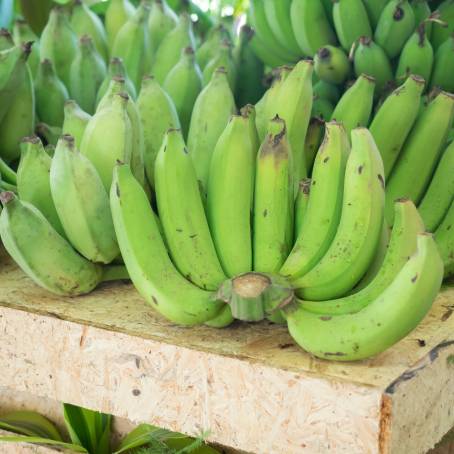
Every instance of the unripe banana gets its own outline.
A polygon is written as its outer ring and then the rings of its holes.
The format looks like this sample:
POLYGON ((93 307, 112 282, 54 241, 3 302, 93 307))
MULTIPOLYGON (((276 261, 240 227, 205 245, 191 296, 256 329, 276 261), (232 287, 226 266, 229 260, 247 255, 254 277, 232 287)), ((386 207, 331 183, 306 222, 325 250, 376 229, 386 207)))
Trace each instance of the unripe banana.
POLYGON ((144 162, 146 175, 150 184, 154 187, 154 167, 156 156, 160 148, 167 130, 171 128, 180 128, 180 124, 177 112, 172 100, 168 94, 164 91, 153 77, 145 77, 142 82, 142 87, 137 101, 137 105, 144 135, 144 162))
POLYGON ((44 122, 52 126, 61 126, 64 119, 64 103, 69 97, 68 91, 62 81, 58 78, 51 60, 45 58, 41 63, 35 81, 36 111, 41 122, 44 122))
POLYGON ((50 184, 52 196, 58 215, 68 239, 77 251, 90 261, 108 264, 119 255, 119 250, 116 240, 110 209, 108 194, 104 187, 98 172, 90 161, 76 149, 73 137, 68 135, 63 135, 57 144, 50 171, 50 184))
POLYGON ((21 159, 18 167, 17 176, 17 190, 21 201, 28 202, 37 208, 60 235, 65 236, 63 229, 53 202, 51 194, 49 176, 51 164, 51 159, 45 151, 43 146, 39 138, 35 136, 31 136, 23 139, 21 146, 21 159))
POLYGON ((440 14, 439 18, 440 22, 435 22, 433 25, 433 29, 431 39, 432 44, 435 51, 451 36, 454 31, 454 0, 445 0, 439 5, 437 9, 440 14))
POLYGON ((430 184, 418 208, 428 231, 435 232, 454 199, 454 142, 451 142, 449 146, 445 149, 435 171, 430 184))
POLYGON ((342 203, 342 190, 344 182, 345 170, 350 147, 345 130, 339 123, 331 122, 325 124, 325 138, 316 156, 311 181, 310 198, 303 221, 292 250, 280 271, 281 275, 293 279, 305 274, 317 264, 329 248, 336 233, 341 215, 342 203))
POLYGON ((105 25, 108 41, 109 48, 112 50, 114 42, 119 31, 128 20, 133 16, 135 9, 130 0, 111 0, 105 14, 105 25))
POLYGON ((312 108, 311 117, 316 118, 320 120, 324 120, 328 121, 332 116, 335 106, 331 102, 327 100, 322 98, 314 97, 313 102, 312 108))
POLYGON ((8 166, 5 161, 3 161, 0 157, 0 174, 1 178, 0 181, 6 182, 15 186, 17 185, 17 177, 15 171, 8 166))
POLYGON ((307 178, 300 181, 299 186, 299 190, 297 196, 295 200, 294 213, 294 238, 298 237, 305 219, 308 205, 309 201, 311 184, 311 179, 307 178))
POLYGON ((101 19, 81 0, 75 0, 72 10, 71 21, 71 26, 80 39, 84 35, 90 36, 95 46, 97 51, 106 63, 108 59, 108 53, 107 36, 101 19))
POLYGON ((210 81, 215 70, 223 66, 227 72, 227 75, 232 92, 236 91, 235 90, 235 86, 237 74, 237 70, 232 56, 231 43, 227 40, 223 40, 220 45, 219 49, 215 55, 206 65, 203 71, 203 85, 206 86, 210 81))
POLYGON ((414 33, 410 37, 405 44, 400 55, 395 77, 398 82, 403 82, 403 80, 411 74, 418 75, 425 79, 424 80, 429 81, 432 70, 434 55, 431 43, 430 42, 427 37, 425 29, 425 23, 423 22, 418 27, 414 33))
POLYGON ((257 34, 254 28, 253 30, 254 34, 250 41, 251 47, 257 57, 266 65, 271 68, 274 68, 286 64, 286 60, 282 56, 271 51, 265 43, 257 34))
POLYGON ((75 57, 77 52, 77 38, 69 23, 65 9, 60 6, 55 6, 50 13, 49 19, 41 35, 40 44, 40 52, 41 60, 47 59, 51 61, 58 77, 68 89, 70 84, 71 64, 75 57))
POLYGON ((361 126, 368 126, 370 117, 372 111, 375 82, 374 78, 362 73, 355 82, 343 95, 336 106, 331 118, 331 120, 342 122, 348 135, 355 128, 361 126))
POLYGON ((368 15, 365 6, 361 0, 334 0, 333 15, 335 29, 340 43, 346 52, 349 52, 352 46, 361 36, 370 37, 372 36, 372 30, 369 21, 368 15))
POLYGON ((11 34, 8 30, 4 28, 0 28, 0 52, 12 48, 16 44, 22 44, 19 42, 20 43, 15 43, 11 34))
POLYGON ((334 46, 326 45, 318 50, 314 58, 314 68, 317 75, 323 81, 334 84, 342 84, 347 78, 350 72, 350 63, 347 56, 343 50, 334 46))
POLYGON ((27 62, 34 78, 37 73, 40 60, 40 44, 38 38, 26 21, 19 18, 14 21, 13 31, 14 43, 17 45, 24 44, 29 42, 33 42, 30 54, 28 58, 27 62))
POLYGON ((385 213, 389 224, 392 225, 393 217, 392 203, 396 198, 405 197, 411 199, 416 205, 420 201, 429 182, 450 128, 454 114, 454 95, 446 92, 441 92, 428 106, 418 118, 409 136, 406 141, 399 158, 391 174, 386 190, 386 208, 385 213))
MULTIPOLYGON (((308 173, 311 174, 315 158, 319 148, 323 140, 324 133, 324 129, 325 122, 321 119, 317 117, 313 117, 310 121, 305 139, 304 152, 308 173)), ((301 181, 300 184, 301 187, 301 181)))
POLYGON ((230 117, 236 111, 233 95, 230 88, 225 70, 221 68, 214 73, 211 81, 202 91, 199 95, 194 106, 189 129, 187 142, 189 151, 192 158, 198 179, 203 187, 206 191, 211 160, 217 141, 226 127, 230 117))
POLYGON ((225 305, 215 299, 213 293, 201 289, 187 281, 176 269, 171 261, 161 236, 155 216, 149 204, 147 196, 126 165, 116 166, 114 173, 114 178, 110 194, 111 208, 116 232, 121 252, 132 281, 139 292, 154 309, 173 322, 185 325, 193 325, 206 322, 218 316, 225 305))
POLYGON ((374 34, 374 39, 376 43, 382 47, 390 59, 399 55, 405 43, 415 29, 415 16, 413 10, 407 0, 391 0, 384 8, 381 15, 374 34))
MULTIPOLYGON (((196 51, 196 58, 199 65, 202 70, 203 70, 208 62, 213 58, 214 58, 223 40, 228 38, 228 33, 223 24, 219 24, 210 31, 209 35, 207 35, 203 43, 202 42, 196 51)), ((248 26, 244 26, 251 30, 251 34, 254 35, 255 32, 248 26)))
POLYGON ((102 280, 102 271, 101 267, 88 261, 78 254, 64 238, 59 235, 37 208, 26 202, 20 201, 12 192, 4 192, 0 194, 0 199, 4 207, 0 216, 0 236, 6 249, 23 271, 39 285, 53 293, 66 296, 74 296, 87 293, 94 289, 102 280))
POLYGON ((393 73, 389 59, 384 50, 369 37, 360 37, 358 45, 355 50, 354 57, 354 67, 356 76, 358 77, 362 74, 366 74, 374 78, 376 82, 376 93, 380 94, 384 89, 393 79, 393 73))
POLYGON ((37 124, 35 130, 41 139, 43 139, 46 145, 53 145, 55 146, 58 140, 62 133, 62 128, 57 126, 51 126, 45 123, 41 122, 37 124))
POLYGON ((193 108, 196 100, 202 88, 202 73, 195 59, 194 50, 190 47, 183 49, 181 59, 168 74, 164 82, 163 87, 172 99, 176 108, 180 121, 183 134, 186 138, 189 129, 189 125, 193 108))
POLYGON ((127 109, 127 104, 130 98, 125 94, 118 94, 113 97, 112 102, 105 108, 97 111, 88 123, 84 133, 81 145, 81 152, 93 163, 99 174, 107 191, 111 188, 112 174, 115 164, 119 161, 129 164, 131 160, 133 142, 131 122, 128 116, 127 109), (109 130, 109 134, 105 133, 109 130))
MULTIPOLYGON (((367 270, 375 254, 382 229, 384 202, 384 187, 383 166, 379 152, 369 131, 365 128, 357 128, 352 131, 352 148, 346 165, 344 191, 342 201, 342 210, 340 220, 332 242, 321 259, 307 274, 293 280, 294 287, 298 289, 298 295, 307 299, 321 300, 335 298, 343 295, 354 287, 367 270)), ((296 272, 301 276, 301 269, 296 272)))
POLYGON ((81 144, 84 132, 89 121, 92 117, 88 113, 84 112, 74 100, 67 100, 64 105, 64 120, 62 128, 62 133, 65 134, 70 135, 74 138, 76 147, 78 149, 80 149, 81 144))
POLYGON ((454 202, 451 200, 451 204, 442 221, 435 233, 435 239, 444 264, 444 277, 451 277, 454 273, 454 236, 452 233, 452 227, 454 223, 454 202))
POLYGON ((314 97, 327 100, 331 103, 336 104, 338 101, 341 95, 339 88, 335 85, 326 82, 322 80, 320 80, 313 85, 313 91, 314 97))
POLYGON ((413 10, 415 17, 415 25, 419 25, 425 21, 426 27, 426 33, 428 38, 431 39, 432 27, 432 21, 428 21, 432 13, 431 8, 426 0, 411 0, 411 6, 413 10))
POLYGON ((454 71, 454 32, 446 41, 439 46, 437 51, 436 51, 433 71, 430 83, 431 88, 437 87, 447 91, 454 92, 454 79, 452 75, 454 71))
POLYGON ((249 122, 253 120, 243 115, 238 116, 233 115, 217 143, 212 156, 208 181, 207 200, 207 214, 212 236, 222 268, 229 278, 252 270, 252 257, 251 218, 253 199, 255 163, 257 151, 251 139, 249 122))
POLYGON ((332 28, 326 13, 322 2, 315 0, 293 0, 290 13, 292 25, 296 40, 302 52, 307 56, 312 57, 321 47, 329 44, 336 45, 336 36, 332 28))
POLYGON ((363 0, 364 5, 366 9, 372 29, 375 29, 378 23, 381 14, 384 8, 389 1, 390 0, 363 0))
POLYGON ((140 89, 141 80, 145 73, 149 71, 151 67, 151 52, 147 24, 149 13, 149 8, 144 1, 139 6, 136 11, 118 32, 113 45, 111 55, 122 59, 128 75, 134 84, 137 91, 140 89))
POLYGON ((182 50, 187 47, 196 48, 195 40, 192 29, 192 24, 190 16, 184 12, 179 18, 177 26, 165 36, 156 52, 152 69, 152 73, 160 84, 163 83, 167 75, 180 59, 182 50))
POLYGON ((150 41, 150 46, 152 54, 155 54, 159 46, 164 38, 170 31, 174 29, 178 21, 178 18, 174 11, 169 7, 166 0, 156 0, 152 3, 148 23, 148 29, 150 41))
POLYGON ((403 85, 398 88, 389 95, 379 109, 372 121, 370 127, 370 131, 373 136, 382 157, 385 174, 385 178, 388 178, 398 157, 404 143, 417 117, 419 104, 424 87, 424 80, 417 76, 410 76, 403 85))
POLYGON ((189 155, 180 131, 171 129, 167 133, 156 160, 155 169, 155 186, 158 210, 171 256, 180 273, 196 285, 206 290, 217 290, 226 278, 222 270, 211 236, 202 201, 198 183, 192 161, 189 155))
POLYGON ((83 35, 79 41, 78 51, 74 60, 71 65, 71 69, 69 91, 71 96, 80 106, 84 110, 90 114, 94 113, 96 105, 96 97, 99 89, 106 75, 106 65, 94 46, 92 39, 87 35, 83 35))

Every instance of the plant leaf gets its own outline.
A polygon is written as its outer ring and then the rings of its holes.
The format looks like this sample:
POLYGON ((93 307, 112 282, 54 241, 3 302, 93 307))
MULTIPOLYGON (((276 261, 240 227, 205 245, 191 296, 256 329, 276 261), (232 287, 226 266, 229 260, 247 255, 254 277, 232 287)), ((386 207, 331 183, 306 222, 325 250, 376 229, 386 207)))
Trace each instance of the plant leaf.
POLYGON ((26 435, 52 439, 58 441, 62 441, 62 437, 52 422, 37 412, 31 411, 15 411, 0 417, 0 426, 7 430, 26 435))
POLYGON ((71 450, 78 453, 83 453, 87 454, 87 450, 80 446, 80 445, 68 443, 63 442, 39 437, 23 436, 0 436, 0 442, 28 443, 57 446, 62 448, 71 450))
POLYGON ((143 446, 150 442, 151 439, 158 438, 163 430, 149 424, 141 424, 134 429, 126 435, 121 442, 119 448, 114 454, 119 454, 137 447, 143 446))

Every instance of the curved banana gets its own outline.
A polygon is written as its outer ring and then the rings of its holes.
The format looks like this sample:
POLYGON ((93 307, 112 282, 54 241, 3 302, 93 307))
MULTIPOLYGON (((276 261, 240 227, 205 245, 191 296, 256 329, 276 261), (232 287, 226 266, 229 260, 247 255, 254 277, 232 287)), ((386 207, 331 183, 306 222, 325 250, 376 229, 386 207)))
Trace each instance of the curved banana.
POLYGON ((440 23, 434 22, 433 29, 431 37, 431 41, 435 51, 451 36, 454 31, 454 0, 444 0, 438 7, 437 9, 440 15, 440 23))
POLYGON ((295 200, 294 213, 294 237, 297 238, 298 237, 307 214, 307 209, 309 201, 310 196, 311 182, 311 178, 307 178, 300 181, 299 186, 299 190, 297 196, 295 200))
POLYGON ((297 293, 301 298, 318 300, 329 299, 341 296, 354 287, 367 270, 375 254, 379 240, 383 221, 384 195, 384 186, 383 167, 380 155, 371 135, 366 128, 357 128, 352 131, 352 148, 346 165, 345 178, 341 217, 332 242, 319 262, 306 274, 293 280, 293 285, 298 289, 297 293))
POLYGON ((128 20, 133 16, 135 9, 130 0, 111 0, 106 11, 105 16, 105 25, 107 36, 109 48, 111 51, 116 37, 119 31, 128 20))
POLYGON ((342 49, 334 46, 326 45, 320 48, 315 55, 314 60, 314 68, 315 72, 320 79, 326 82, 334 84, 342 84, 348 78, 350 71, 350 63, 348 57, 342 49))
MULTIPOLYGON (((18 18, 14 21, 13 32, 14 44, 19 45, 28 43, 33 42, 30 54, 27 60, 29 66, 32 73, 33 78, 36 76, 40 60, 40 46, 38 37, 37 37, 26 20, 18 18)), ((4 50, 0 46, 0 50, 4 50)))
POLYGON ((384 8, 389 1, 390 0, 363 0, 364 5, 366 9, 369 19, 371 25, 374 30, 378 23, 381 14, 384 8))
POLYGON ((430 87, 433 88, 437 87, 447 91, 454 92, 454 83, 452 75, 454 70, 454 34, 438 47, 435 57, 434 65, 430 83, 430 87))
POLYGON ((237 73, 237 69, 233 60, 232 51, 232 46, 230 41, 225 39, 221 42, 217 51, 212 59, 207 62, 203 71, 203 85, 206 86, 210 81, 215 70, 220 67, 224 67, 227 73, 227 75, 232 92, 235 92, 235 88, 237 73))
POLYGON ((150 46, 152 54, 155 53, 163 39, 170 31, 174 29, 178 21, 178 17, 174 11, 168 5, 166 0, 156 0, 152 2, 148 22, 148 30, 150 41, 150 46))
POLYGON ((287 321, 290 334, 301 347, 317 357, 331 360, 346 361, 365 359, 380 353, 396 343, 414 329, 428 312, 441 286, 443 271, 443 264, 431 234, 418 234, 417 251, 407 262, 388 287, 366 307, 355 314, 337 315, 323 315, 310 313, 300 306, 287 309, 287 321))
POLYGON ((451 204, 442 221, 435 232, 435 240, 439 249, 444 265, 444 277, 451 277, 454 273, 454 236, 452 232, 452 227, 454 224, 454 200, 452 200, 451 204))
POLYGON ((274 68, 286 64, 286 60, 282 56, 271 51, 267 45, 263 42, 257 34, 255 30, 251 27, 252 32, 253 30, 253 35, 250 42, 252 50, 255 54, 263 63, 271 68, 274 68))
POLYGON ((59 235, 37 208, 27 202, 21 201, 12 192, 1 192, 0 197, 3 207, 0 217, 0 236, 7 251, 24 272, 38 284, 53 293, 66 296, 74 296, 87 293, 94 289, 102 280, 102 268, 80 256, 64 238, 59 235))
POLYGON ((68 134, 74 137, 76 148, 79 149, 82 141, 83 135, 87 125, 91 118, 91 115, 83 111, 79 106, 74 100, 67 100, 64 105, 64 120, 62 128, 62 134, 68 134))
POLYGON ((184 325, 193 325, 206 322, 216 317, 224 307, 224 304, 216 300, 213 292, 203 290, 186 280, 177 270, 170 259, 159 230, 154 213, 151 208, 146 194, 133 176, 127 165, 119 165, 115 167, 112 187, 110 193, 110 202, 115 229, 122 256, 132 281, 139 292, 154 309, 173 322, 184 325))
MULTIPOLYGON (((225 27, 221 22, 220 24, 212 28, 206 36, 205 39, 196 50, 196 58, 197 62, 202 70, 203 70, 208 62, 215 57, 221 44, 223 40, 228 39, 228 32, 225 27)), ((251 27, 247 26, 253 35, 256 33, 252 31, 251 27)))
POLYGON ((424 0, 411 0, 410 4, 413 10, 415 18, 415 25, 419 25, 424 21, 426 25, 426 32, 429 39, 432 33, 432 21, 427 19, 431 18, 432 11, 428 1, 424 0))

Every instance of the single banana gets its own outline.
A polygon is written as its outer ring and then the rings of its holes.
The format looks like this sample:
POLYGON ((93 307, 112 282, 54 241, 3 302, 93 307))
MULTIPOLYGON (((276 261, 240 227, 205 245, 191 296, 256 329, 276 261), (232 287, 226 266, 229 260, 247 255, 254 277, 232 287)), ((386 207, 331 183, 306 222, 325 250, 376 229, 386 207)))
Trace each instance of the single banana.
POLYGON ((254 271, 276 273, 280 269, 292 247, 293 237, 294 191, 292 155, 287 135, 285 121, 276 117, 269 122, 267 135, 258 152, 256 165, 253 216, 253 267, 254 271))
POLYGON ((202 88, 202 73, 195 59, 194 51, 190 46, 182 51, 182 55, 179 61, 171 70, 166 77, 163 86, 164 89, 172 99, 176 108, 180 121, 183 134, 186 138, 189 129, 189 125, 193 108, 196 100, 202 88))
POLYGON ((176 14, 168 5, 166 0, 155 0, 151 6, 148 22, 148 29, 150 40, 150 45, 152 54, 155 54, 159 46, 164 38, 170 31, 174 29, 178 21, 178 18, 176 14))
POLYGON ((34 85, 36 100, 36 113, 41 122, 44 122, 52 126, 56 126, 60 127, 63 123, 64 119, 64 104, 69 97, 68 91, 62 81, 58 78, 51 60, 45 58, 40 64, 34 85))
POLYGON ((324 129, 325 122, 321 119, 317 117, 313 117, 310 121, 305 140, 304 151, 305 158, 307 166, 308 173, 311 174, 316 156, 319 148, 323 140, 325 128, 324 129))
POLYGON ((106 66, 104 60, 97 51, 90 36, 84 34, 80 39, 77 53, 75 58, 71 65, 71 69, 69 91, 71 97, 79 104, 82 109, 91 115, 95 112, 96 105, 96 97, 99 89, 106 75, 106 66))
POLYGON ((405 83, 392 92, 385 100, 378 110, 373 119, 370 126, 370 131, 373 136, 382 157, 385 174, 385 178, 388 178, 400 153, 405 141, 411 130, 418 114, 418 109, 422 93, 424 89, 424 80, 418 76, 410 76, 405 83))
POLYGON ((454 95, 446 92, 441 92, 428 106, 418 118, 400 154, 399 159, 394 167, 386 189, 386 204, 385 213, 389 224, 392 225, 393 217, 392 203, 396 198, 407 197, 417 205, 423 196, 439 157, 442 148, 445 143, 454 115, 454 95))
POLYGON ((383 166, 379 152, 369 131, 365 128, 357 128, 352 131, 352 148, 346 165, 344 190, 342 201, 342 208, 340 220, 332 242, 321 259, 307 274, 293 280, 293 284, 298 290, 298 295, 307 299, 321 300, 335 298, 343 295, 354 287, 367 270, 373 259, 379 241, 383 220, 384 198, 384 187, 383 166))
POLYGON ((51 164, 51 159, 45 151, 40 139, 36 136, 31 136, 23 139, 21 143, 21 158, 17 172, 17 190, 21 201, 28 202, 38 209, 60 235, 65 236, 64 231, 53 202, 51 194, 49 176, 51 164))
POLYGON ((80 256, 64 238, 60 236, 39 210, 27 202, 19 200, 12 192, 2 192, 0 196, 3 208, 0 218, 0 236, 7 251, 24 272, 36 283, 49 291, 58 295, 75 296, 88 293, 94 289, 102 280, 102 268, 98 265, 94 264, 80 256))
POLYGON ((336 45, 336 34, 332 28, 328 17, 324 8, 323 3, 317 0, 293 0, 290 12, 291 22, 296 40, 302 52, 307 56, 311 57, 324 45, 336 45))
POLYGON ((111 0, 105 14, 105 25, 107 36, 108 41, 109 49, 112 50, 116 37, 119 31, 128 20, 133 16, 135 9, 130 0, 111 0))
POLYGON ((305 219, 307 213, 307 209, 309 201, 311 185, 311 179, 307 178, 300 181, 299 186, 299 190, 297 196, 295 200, 294 215, 294 237, 297 238, 298 237, 305 219))
POLYGON ((434 66, 430 83, 430 87, 433 88, 437 87, 447 91, 454 92, 454 81, 452 76, 454 69, 454 32, 453 35, 447 38, 447 40, 439 46, 436 52, 434 66))
POLYGON ((268 67, 273 68, 286 64, 286 60, 279 54, 272 52, 262 39, 258 36, 256 31, 251 27, 252 32, 253 30, 253 35, 250 42, 252 50, 259 59, 268 67))
POLYGON ((435 232, 442 221, 451 204, 454 199, 454 142, 451 142, 444 151, 434 173, 430 184, 421 202, 418 207, 419 211, 428 231, 435 232))
POLYGON ((388 287, 366 307, 355 314, 337 315, 326 315, 314 314, 297 305, 287 310, 287 321, 290 334, 300 346, 315 356, 329 360, 346 361, 360 360, 379 354, 400 340, 415 328, 428 312, 441 286, 443 271, 443 265, 435 243, 431 235, 424 233, 418 236, 417 251, 406 263, 388 287))
POLYGON ((334 104, 336 104, 340 98, 341 94, 340 90, 336 85, 320 80, 313 85, 313 95, 318 98, 327 100, 334 104))
POLYGON ((108 48, 106 31, 100 18, 81 0, 75 0, 73 6, 70 24, 73 29, 80 39, 84 35, 90 36, 95 46, 97 51, 106 63, 108 60, 108 48))
MULTIPOLYGON (((219 24, 211 29, 205 38, 205 39, 196 50, 196 58, 197 62, 202 70, 204 69, 207 63, 215 57, 223 40, 228 38, 228 32, 223 24, 219 24)), ((255 32, 249 26, 245 26, 251 30, 251 34, 254 35, 255 32)))
POLYGON ((389 1, 390 0, 363 0, 364 5, 368 14, 369 20, 371 25, 374 30, 378 23, 381 14, 384 8, 389 1))
POLYGON ((424 0, 410 0, 410 4, 413 10, 415 18, 415 25, 419 25, 424 21, 426 25, 426 33, 428 38, 431 39, 432 29, 432 21, 428 20, 431 16, 432 12, 428 1, 424 0))
POLYGON ((13 40, 13 36, 11 34, 8 30, 4 28, 0 28, 0 52, 10 49, 16 44, 16 45, 21 44, 21 42, 17 43, 13 40))
POLYGON ((91 115, 83 111, 79 106, 74 100, 67 100, 64 105, 64 120, 62 128, 62 134, 68 134, 74 137, 76 148, 79 149, 82 141, 83 135, 87 125, 91 118, 91 115))
POLYGON ((439 5, 437 9, 440 15, 439 17, 440 21, 433 23, 433 29, 431 39, 432 44, 435 51, 451 36, 454 31, 454 0, 445 0, 439 5))
POLYGON ((344 180, 347 159, 350 149, 348 137, 342 125, 335 122, 328 122, 325 126, 325 136, 316 156, 312 173, 309 202, 293 248, 281 269, 280 274, 291 279, 295 279, 311 270, 322 258, 328 250, 336 234, 341 216, 344 180))
POLYGON ((233 115, 217 143, 211 161, 207 194, 207 213, 212 236, 223 269, 228 278, 252 270, 252 242, 251 219, 253 200, 255 164, 257 150, 251 140, 250 125, 251 118, 243 115, 233 115))
POLYGON ((452 233, 452 227, 454 224, 454 200, 452 200, 451 204, 442 221, 435 233, 435 240, 439 249, 444 265, 444 277, 451 277, 454 273, 454 236, 452 233))
POLYGON ((220 45, 217 52, 213 58, 208 61, 203 71, 203 85, 206 86, 210 81, 215 70, 220 67, 224 67, 227 73, 227 75, 232 92, 235 92, 235 87, 237 75, 237 69, 234 62, 232 54, 232 46, 229 40, 223 40, 220 45))
POLYGON ((367 126, 372 112, 373 101, 375 85, 375 81, 373 77, 361 74, 350 88, 346 90, 337 104, 330 119, 343 123, 348 135, 355 128, 361 126, 367 126))
POLYGON ((202 187, 206 191, 211 160, 217 141, 226 127, 230 117, 236 111, 233 95, 229 86, 226 72, 223 68, 219 68, 213 75, 211 82, 202 90, 196 100, 191 118, 187 142, 190 155, 192 158, 198 179, 201 183, 202 187))
MULTIPOLYGON (((30 54, 27 60, 29 66, 34 78, 37 73, 40 60, 40 46, 38 38, 29 25, 25 20, 19 18, 14 21, 13 32, 14 43, 17 45, 25 44, 30 42, 34 42, 33 43, 30 54)), ((0 50, 4 50, 0 46, 0 50)))
POLYGON ((382 47, 390 59, 397 57, 402 50, 403 46, 415 29, 415 16, 412 8, 407 0, 390 0, 383 10, 375 30, 374 39, 377 44, 382 47))
POLYGON ((116 239, 109 202, 109 196, 97 171, 91 162, 76 149, 73 136, 63 135, 57 144, 50 171, 50 186, 53 201, 67 238, 73 246, 79 253, 92 262, 108 264, 118 256, 119 250, 116 239))
POLYGON ((180 128, 180 123, 174 103, 170 97, 153 77, 145 77, 142 82, 142 87, 137 101, 137 105, 144 135, 144 165, 147 178, 150 184, 154 187, 154 165, 157 154, 162 144, 166 131, 171 128, 180 128))
POLYGON ((133 176, 128 166, 119 164, 114 171, 114 177, 110 195, 110 201, 115 229, 122 256, 132 281, 139 292, 153 308, 165 317, 173 322, 184 325, 194 325, 206 322, 216 317, 224 307, 224 304, 216 300, 213 292, 203 290, 186 280, 177 270, 171 261, 161 236, 155 216, 151 208, 146 194, 133 176))
POLYGON ((180 131, 171 129, 167 133, 155 162, 155 186, 158 210, 171 256, 175 265, 182 275, 197 286, 206 290, 217 290, 226 278, 220 264, 209 229, 193 164, 180 131))
POLYGON ((350 73, 350 63, 348 57, 342 49, 334 46, 327 45, 320 48, 315 55, 314 60, 314 68, 317 75, 323 81, 334 84, 342 84, 346 80, 350 73))
POLYGON ((399 199, 394 203, 395 221, 390 238, 386 235, 383 259, 375 275, 364 287, 358 286, 354 289, 352 294, 336 299, 324 301, 300 301, 304 309, 317 314, 337 315, 357 313, 375 300, 392 282, 412 255, 416 252, 418 235, 424 233, 424 223, 412 201, 406 199, 399 199))
POLYGON ((17 185, 17 176, 15 171, 9 167, 7 163, 0 158, 0 181, 6 182, 13 185, 17 185))
POLYGON ((71 64, 75 57, 77 52, 77 36, 71 27, 68 19, 66 10, 61 6, 55 6, 51 11, 48 21, 41 35, 40 42, 40 56, 42 61, 47 59, 51 61, 58 77, 68 89, 70 85, 71 64))

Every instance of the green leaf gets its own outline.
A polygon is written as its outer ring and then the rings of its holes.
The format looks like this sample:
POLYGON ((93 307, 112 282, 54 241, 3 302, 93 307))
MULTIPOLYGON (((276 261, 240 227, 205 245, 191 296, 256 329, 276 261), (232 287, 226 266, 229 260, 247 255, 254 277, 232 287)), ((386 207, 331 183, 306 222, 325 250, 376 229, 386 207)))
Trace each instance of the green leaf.
POLYGON ((27 443, 31 443, 35 444, 57 446, 66 449, 68 449, 78 453, 83 453, 87 454, 87 450, 82 447, 78 445, 39 437, 25 436, 0 436, 0 442, 27 443))
POLYGON ((62 441, 62 437, 54 425, 46 418, 37 412, 29 411, 15 411, 0 417, 0 427, 10 431, 30 436, 36 436, 55 440, 62 441))
POLYGON ((154 439, 159 440, 168 436, 173 433, 164 429, 160 429, 154 426, 147 424, 141 424, 134 429, 128 434, 123 439, 118 449, 114 454, 119 454, 135 448, 143 446, 149 443, 154 439))

